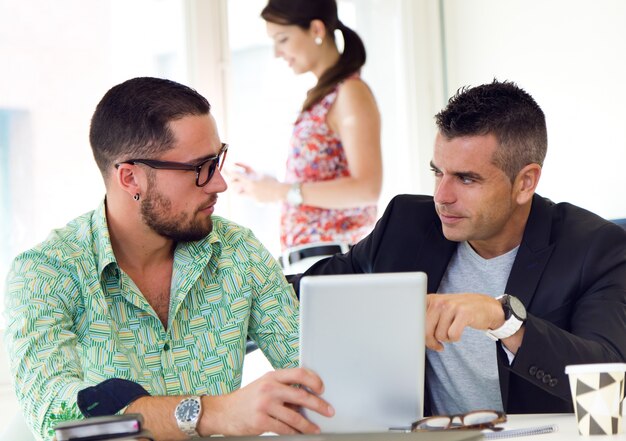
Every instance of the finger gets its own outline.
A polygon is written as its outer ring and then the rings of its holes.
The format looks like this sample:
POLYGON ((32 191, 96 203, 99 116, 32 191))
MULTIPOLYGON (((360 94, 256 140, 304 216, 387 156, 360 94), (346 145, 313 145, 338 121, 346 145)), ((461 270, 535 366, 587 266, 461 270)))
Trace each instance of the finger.
POLYGON ((304 368, 293 368, 274 371, 264 375, 267 379, 279 382, 286 387, 277 388, 274 395, 283 403, 288 403, 309 409, 325 416, 330 416, 334 415, 335 411, 331 404, 319 397, 324 390, 323 384, 319 376, 312 371, 304 368), (301 385, 296 388, 291 385, 301 385))
POLYGON ((444 348, 443 344, 434 339, 431 340, 426 342, 426 347, 429 349, 439 352, 443 350, 444 350, 444 348))
POLYGON ((438 319, 438 315, 428 313, 426 320, 426 324, 425 343, 426 347, 432 350, 439 351, 443 350, 444 348, 442 344, 435 336, 435 331, 437 324, 438 319))
POLYGON ((300 433, 312 434, 321 432, 318 426, 307 419, 300 413, 287 406, 276 406, 270 413, 275 419, 286 426, 291 430, 300 433))
POLYGON ((434 333, 435 338, 440 342, 451 342, 449 333, 450 327, 455 317, 455 311, 451 308, 448 307, 442 311, 439 315, 438 321, 435 328, 434 333))
POLYGON ((251 167, 246 164, 238 162, 235 162, 234 165, 239 167, 243 169, 245 173, 247 173, 248 174, 253 172, 253 171, 252 167, 251 167))
POLYGON ((437 306, 437 302, 436 295, 430 294, 427 297, 427 311, 426 315, 425 338, 425 343, 427 348, 438 351, 442 350, 444 348, 435 336, 435 331, 439 318, 439 310, 437 306))
POLYGON ((330 417, 334 415, 335 411, 331 404, 322 398, 303 388, 294 388, 291 392, 292 398, 285 401, 300 407, 311 410, 323 416, 330 417))
POLYGON ((273 396, 275 400, 281 403, 281 405, 287 405, 291 408, 295 407, 308 409, 321 415, 329 417, 334 415, 334 408, 326 401, 322 398, 312 393, 307 389, 303 387, 297 387, 282 385, 282 387, 275 389, 273 396))
POLYGON ((233 182, 244 182, 248 179, 246 175, 238 172, 234 172, 232 171, 227 174, 227 178, 231 180, 233 182))
POLYGON ((433 330, 426 332, 425 339, 425 344, 427 348, 437 351, 439 351, 443 349, 443 345, 435 338, 434 334, 434 330, 433 330))
POLYGON ((320 396, 324 391, 324 386, 320 377, 314 372, 305 368, 291 368, 289 369, 283 369, 274 371, 265 375, 272 375, 276 381, 278 381, 284 384, 298 384, 307 388, 312 392, 320 396))
POLYGON ((271 432, 275 433, 279 435, 293 435, 301 433, 295 429, 287 424, 277 419, 270 416, 269 415, 265 430, 264 428, 262 432, 271 432))
POLYGON ((443 294, 429 296, 427 315, 431 315, 432 317, 433 335, 434 339, 440 342, 450 342, 449 329, 457 314, 457 307, 456 296, 453 300, 451 296, 443 294))
POLYGON ((466 326, 466 321, 460 317, 456 317, 450 325, 447 332, 448 334, 448 341, 452 342, 456 342, 460 340, 463 332, 466 326))

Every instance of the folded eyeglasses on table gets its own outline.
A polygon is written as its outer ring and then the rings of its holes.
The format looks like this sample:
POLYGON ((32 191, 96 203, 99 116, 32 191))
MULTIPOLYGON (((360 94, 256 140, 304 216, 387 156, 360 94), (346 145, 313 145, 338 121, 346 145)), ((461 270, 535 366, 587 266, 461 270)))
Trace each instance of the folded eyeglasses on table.
POLYGON ((507 421, 506 414, 502 412, 493 410, 477 410, 466 413, 455 415, 439 415, 427 417, 417 421, 411 425, 411 431, 415 432, 422 431, 453 430, 467 429, 468 430, 478 430, 489 429, 495 431, 504 430, 496 425, 507 421))

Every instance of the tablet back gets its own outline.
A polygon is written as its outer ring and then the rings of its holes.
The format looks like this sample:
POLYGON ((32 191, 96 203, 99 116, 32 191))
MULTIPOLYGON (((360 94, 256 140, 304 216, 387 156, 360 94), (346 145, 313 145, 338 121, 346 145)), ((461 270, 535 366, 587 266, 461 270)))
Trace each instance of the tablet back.
POLYGON ((425 339, 426 275, 422 273, 385 273, 379 274, 339 275, 307 277, 302 279, 300 289, 300 365, 318 373, 324 382, 325 390, 322 396, 336 409, 335 417, 327 418, 313 412, 303 412, 326 433, 359 432, 382 432, 392 428, 409 427, 412 422, 422 418, 423 406, 425 339))

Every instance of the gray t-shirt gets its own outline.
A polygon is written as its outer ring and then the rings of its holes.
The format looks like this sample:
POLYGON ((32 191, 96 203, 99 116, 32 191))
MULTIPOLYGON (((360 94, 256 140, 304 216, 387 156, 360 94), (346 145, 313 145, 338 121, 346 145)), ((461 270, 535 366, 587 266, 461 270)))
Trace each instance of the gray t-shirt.
MULTIPOLYGON (((496 343, 485 335, 484 331, 466 328, 459 342, 444 344, 445 350, 438 352, 427 349, 426 356, 428 361, 426 376, 432 400, 432 414, 458 414, 480 409, 503 410, 497 364, 496 343)), ((508 278, 517 253, 518 247, 503 255, 489 259, 485 259, 478 255, 467 242, 461 242, 457 248, 438 289, 437 293, 481 293, 496 297, 503 295, 508 278)))

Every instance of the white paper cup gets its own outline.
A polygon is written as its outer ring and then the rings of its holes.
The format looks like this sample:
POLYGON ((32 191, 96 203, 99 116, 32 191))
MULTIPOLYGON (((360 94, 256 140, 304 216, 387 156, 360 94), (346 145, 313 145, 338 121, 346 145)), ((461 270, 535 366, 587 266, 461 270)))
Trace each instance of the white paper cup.
POLYGON ((583 435, 608 435, 621 433, 623 423, 623 400, 626 363, 607 363, 603 364, 593 364, 567 365, 565 371, 569 377, 570 386, 577 420, 579 433, 583 435))

